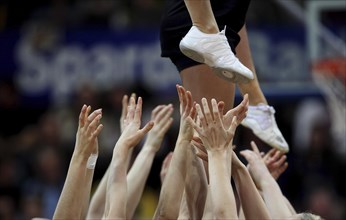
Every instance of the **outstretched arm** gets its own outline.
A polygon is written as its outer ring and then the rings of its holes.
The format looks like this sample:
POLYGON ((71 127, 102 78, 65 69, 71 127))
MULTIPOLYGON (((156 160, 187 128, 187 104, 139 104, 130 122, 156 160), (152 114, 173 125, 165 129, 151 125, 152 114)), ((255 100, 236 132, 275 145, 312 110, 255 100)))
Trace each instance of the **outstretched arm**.
POLYGON ((89 207, 86 220, 87 219, 100 219, 103 217, 105 209, 106 197, 106 192, 108 179, 109 171, 110 168, 108 167, 97 188, 92 197, 89 207))
MULTIPOLYGON (((127 95, 124 95, 122 101, 122 110, 120 120, 120 132, 122 133, 124 129, 124 121, 126 118, 129 106, 129 99, 127 95)), ((128 172, 129 168, 133 152, 134 148, 129 149, 129 150, 126 162, 126 168, 128 172)), ((136 101, 136 94, 134 93, 132 93, 130 98, 134 98, 136 101)))
MULTIPOLYGON (((266 153, 263 158, 263 160, 265 164, 273 178, 277 181, 277 180, 282 173, 287 169, 288 165, 286 161, 286 157, 283 153, 276 149, 272 149, 266 153)), ((296 210, 294 208, 286 197, 283 195, 285 202, 287 206, 290 211, 291 215, 293 215, 297 214, 296 210)))
POLYGON ((233 153, 232 158, 232 176, 234 180, 240 200, 244 215, 245 215, 246 219, 270 219, 270 216, 266 206, 260 194, 257 189, 255 184, 251 177, 249 172, 243 163, 239 159, 235 153, 233 153))
POLYGON ((153 127, 154 123, 152 122, 147 123, 141 130, 140 127, 141 123, 142 107, 142 100, 140 96, 136 105, 135 100, 132 96, 131 99, 126 118, 124 121, 124 130, 116 144, 113 151, 113 155, 110 167, 110 171, 109 173, 107 187, 106 204, 104 217, 112 219, 113 218, 126 219, 127 190, 127 183, 126 176, 127 166, 126 162, 128 155, 130 149, 139 143, 147 132, 153 127))
POLYGON ((157 107, 153 110, 151 119, 154 123, 154 127, 148 132, 147 138, 143 146, 127 176, 128 187, 127 214, 126 213, 127 219, 132 219, 134 213, 143 193, 144 187, 152 165, 156 152, 160 149, 164 136, 170 127, 174 119, 171 116, 173 112, 173 107, 170 103, 170 105, 161 105, 157 107))
POLYGON ((187 173, 185 184, 185 191, 186 201, 191 219, 202 219, 207 195, 208 187, 208 183, 204 165, 201 159, 197 157, 196 153, 196 149, 192 145, 188 150, 187 173))
POLYGON ((98 146, 97 137, 102 129, 103 126, 99 123, 102 115, 101 109, 95 111, 89 115, 92 107, 84 105, 80 113, 78 130, 76 136, 76 142, 65 183, 56 208, 53 219, 79 219, 84 218, 84 212, 88 204, 92 180, 98 152, 98 146))
POLYGON ((212 112, 210 111, 207 100, 204 98, 202 99, 203 111, 197 103, 196 108, 202 126, 199 126, 190 119, 191 123, 193 123, 195 129, 199 135, 208 153, 209 176, 210 188, 210 194, 214 212, 214 217, 217 219, 238 219, 235 199, 233 190, 230 186, 229 174, 230 172, 229 154, 232 153, 232 142, 235 130, 237 126, 236 117, 233 118, 229 128, 225 129, 217 103, 215 99, 211 99, 212 112))
POLYGON ((155 213, 154 219, 178 219, 180 205, 183 193, 186 174, 186 163, 187 155, 193 133, 193 128, 188 122, 188 117, 194 118, 195 114, 195 109, 193 105, 191 93, 188 90, 187 93, 182 86, 177 85, 177 89, 179 97, 181 117, 180 122, 180 127, 178 137, 174 151, 168 171, 163 182, 162 188, 160 194, 158 206, 155 213))
MULTIPOLYGON (((106 191, 108 179, 109 172, 109 168, 108 166, 107 170, 101 180, 91 200, 87 215, 87 219, 101 219, 103 215, 105 210, 106 196, 106 191)), ((124 95, 122 101, 122 111, 120 119, 120 129, 121 133, 123 132, 124 128, 124 121, 126 117, 128 111, 129 103, 129 99, 127 95, 124 95)), ((133 148, 132 147, 129 151, 126 163, 128 170, 128 168, 133 150, 133 148)), ((135 99, 136 99, 136 94, 134 93, 130 95, 135 99)))
MULTIPOLYGON (((253 141, 251 144, 253 151, 249 150, 242 151, 241 154, 245 157, 249 164, 248 168, 251 174, 252 178, 261 192, 264 200, 269 212, 272 219, 283 219, 291 217, 291 213, 287 205, 279 186, 268 170, 263 160, 257 147, 253 141)), ((247 204, 242 204, 244 208, 244 212, 246 216, 245 209, 245 205, 247 204)))

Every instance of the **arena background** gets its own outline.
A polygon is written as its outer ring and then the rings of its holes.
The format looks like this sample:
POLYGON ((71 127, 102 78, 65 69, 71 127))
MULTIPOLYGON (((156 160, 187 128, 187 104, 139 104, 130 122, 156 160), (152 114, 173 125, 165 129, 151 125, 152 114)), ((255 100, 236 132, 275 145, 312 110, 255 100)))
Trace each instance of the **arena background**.
MULTIPOLYGON (((51 218, 62 188, 74 144, 78 113, 83 103, 89 104, 94 108, 104 108, 102 122, 105 126, 100 139, 100 154, 95 172, 94 189, 110 162, 112 149, 119 135, 119 122, 122 95, 134 92, 143 97, 145 115, 144 120, 148 120, 151 110, 158 104, 174 103, 175 109, 175 121, 155 159, 141 204, 137 211, 137 218, 148 218, 152 216, 157 200, 160 187, 159 173, 164 156, 174 147, 178 125, 178 105, 175 84, 181 82, 177 71, 168 59, 160 57, 158 29, 164 0, 94 0, 65 0, 43 1, 8 0, 0 2, 0 219, 29 219, 37 216, 51 218)), ((253 57, 261 86, 270 104, 275 107, 277 123, 292 149, 288 155, 289 168, 278 180, 284 193, 298 211, 310 211, 328 219, 346 219, 345 163, 346 159, 345 126, 345 75, 346 3, 342 0, 305 0, 252 0, 248 14, 247 24, 253 57), (322 86, 329 87, 326 83, 316 80, 315 73, 324 68, 312 68, 316 62, 325 59, 337 60, 337 70, 330 70, 338 77, 332 82, 342 84, 337 97, 333 105, 322 86), (336 114, 337 103, 341 110, 336 114)), ((236 141, 237 150, 249 147, 250 140, 255 140, 264 151, 269 149, 247 129, 238 127, 236 141)), ((236 104, 241 100, 237 91, 236 104)))

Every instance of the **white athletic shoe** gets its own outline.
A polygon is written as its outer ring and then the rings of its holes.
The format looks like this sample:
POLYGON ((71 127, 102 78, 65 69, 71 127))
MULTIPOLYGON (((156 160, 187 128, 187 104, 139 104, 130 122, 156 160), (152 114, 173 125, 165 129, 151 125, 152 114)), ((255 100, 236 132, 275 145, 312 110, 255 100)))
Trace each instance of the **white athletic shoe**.
POLYGON ((186 35, 181 41, 179 46, 182 53, 188 57, 200 63, 204 63, 213 68, 213 72, 217 75, 225 79, 235 83, 246 83, 253 79, 254 79, 253 73, 239 61, 232 51, 225 35, 225 29, 219 33, 215 34, 208 34, 201 32, 197 27, 193 26, 186 35))
POLYGON ((269 145, 285 153, 289 152, 289 148, 287 143, 279 129, 276 122, 274 115, 275 111, 273 107, 264 104, 260 104, 256 106, 248 106, 248 112, 247 117, 240 123, 244 126, 251 129, 255 135, 269 145))

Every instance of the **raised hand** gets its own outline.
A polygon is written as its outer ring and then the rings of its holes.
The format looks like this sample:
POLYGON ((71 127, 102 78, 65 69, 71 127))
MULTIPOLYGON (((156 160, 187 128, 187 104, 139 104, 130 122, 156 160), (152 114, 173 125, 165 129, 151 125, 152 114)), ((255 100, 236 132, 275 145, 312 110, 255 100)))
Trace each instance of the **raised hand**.
POLYGON ((269 171, 275 180, 277 180, 282 173, 287 169, 288 165, 288 164, 286 161, 287 158, 285 154, 284 154, 278 150, 274 149, 271 149, 271 150, 267 152, 268 153, 264 155, 263 159, 269 171))
POLYGON ((104 126, 99 122, 102 117, 102 110, 98 109, 89 114, 91 110, 91 106, 83 105, 79 117, 79 122, 78 129, 76 135, 76 142, 74 151, 74 155, 83 156, 83 158, 88 158, 92 154, 98 154, 98 146, 97 137, 101 131, 104 126))
POLYGON ((212 111, 211 113, 206 99, 204 97, 202 100, 203 109, 203 113, 199 104, 196 105, 196 108, 201 125, 199 127, 191 118, 190 121, 197 132, 208 152, 213 151, 225 150, 231 146, 237 124, 237 117, 235 116, 233 117, 232 122, 229 128, 227 130, 223 124, 217 103, 215 99, 211 99, 212 111))
POLYGON ((191 141, 193 134, 193 128, 189 122, 189 118, 194 119, 196 115, 196 111, 195 104, 192 100, 192 96, 190 92, 185 90, 184 87, 180 86, 181 85, 176 85, 180 103, 180 112, 181 116, 179 133, 179 137, 184 140, 191 141))
POLYGON ((251 146, 253 150, 244 150, 240 152, 241 155, 245 157, 245 158, 248 162, 248 169, 257 187, 261 190, 262 186, 263 183, 269 178, 271 178, 269 171, 266 166, 263 160, 256 144, 252 140, 251 145, 251 146))
POLYGON ((79 117, 79 123, 76 138, 75 148, 70 163, 64 186, 54 213, 53 219, 83 219, 87 209, 92 181, 98 152, 98 144, 97 137, 102 130, 103 126, 100 122, 102 115, 101 109, 96 110, 90 114, 91 108, 90 106, 83 105, 79 117))
MULTIPOLYGON (((248 96, 249 95, 245 94, 241 103, 234 108, 231 109, 222 116, 222 118, 224 126, 226 129, 230 127, 232 122, 233 117, 236 116, 237 118, 238 119, 236 121, 238 126, 246 116, 247 114, 249 102, 248 96)), ((219 101, 218 106, 220 114, 223 114, 224 107, 224 103, 219 101)))
POLYGON ((141 124, 142 108, 142 98, 140 97, 138 98, 137 105, 134 97, 131 97, 130 99, 126 117, 124 120, 124 129, 116 145, 120 145, 125 146, 129 148, 133 147, 139 143, 142 139, 146 133, 147 133, 151 130, 155 123, 151 121, 146 124, 141 130, 140 128, 141 124))
POLYGON ((172 104, 168 104, 170 105, 160 105, 155 108, 152 112, 151 119, 154 123, 153 127, 149 132, 143 148, 148 148, 152 149, 156 152, 158 151, 160 147, 164 137, 168 130, 171 126, 173 122, 173 118, 171 117, 173 112, 173 108, 172 104))
MULTIPOLYGON (((120 129, 121 133, 123 132, 124 128, 124 121, 127 115, 129 104, 129 99, 127 95, 124 95, 122 101, 122 111, 120 119, 120 129)), ((132 97, 136 100, 136 94, 134 93, 132 93, 131 96, 132 97)))
POLYGON ((287 219, 292 215, 279 186, 272 176, 267 168, 255 143, 251 141, 251 145, 254 151, 246 150, 240 152, 246 159, 249 163, 248 168, 251 175, 258 189, 261 193, 272 219, 287 219))

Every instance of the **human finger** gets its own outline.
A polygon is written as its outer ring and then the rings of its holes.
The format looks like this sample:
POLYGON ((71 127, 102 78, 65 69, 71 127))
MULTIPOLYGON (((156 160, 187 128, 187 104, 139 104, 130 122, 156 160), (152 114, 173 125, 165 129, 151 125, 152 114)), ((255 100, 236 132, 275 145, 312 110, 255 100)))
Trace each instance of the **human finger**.
POLYGON ((253 141, 252 140, 250 144, 254 152, 259 156, 261 155, 261 154, 255 142, 253 141))
POLYGON ((231 139, 233 139, 235 132, 235 131, 237 127, 237 121, 236 123, 237 117, 235 116, 233 116, 232 120, 231 125, 227 131, 227 132, 231 139))
POLYGON ((200 105, 197 103, 196 106, 196 110, 201 124, 203 128, 206 128, 207 127, 207 123, 203 113, 200 105))
POLYGON ((79 117, 79 127, 82 127, 80 128, 84 127, 85 123, 85 117, 87 106, 84 104, 82 107, 79 117))
POLYGON ((225 104, 223 101, 221 101, 217 103, 220 114, 223 115, 224 108, 225 104))
POLYGON ((129 99, 128 101, 128 96, 125 94, 122 99, 122 111, 121 115, 124 119, 125 118, 127 114, 127 110, 129 99))
POLYGON ((149 132, 153 127, 154 126, 154 122, 152 121, 149 122, 141 129, 139 131, 143 136, 149 132))
POLYGON ((202 98, 202 101, 201 99, 204 114, 206 121, 207 125, 211 125, 213 122, 213 118, 210 111, 207 99, 206 98, 202 98))
POLYGON ((93 138, 97 138, 101 131, 102 131, 103 127, 102 123, 101 125, 100 123, 98 126, 92 134, 93 138))
POLYGON ((102 114, 98 114, 97 116, 93 118, 91 123, 88 125, 87 132, 88 134, 92 134, 96 129, 100 122, 101 117, 102 119, 102 114))
POLYGON ((86 122, 85 126, 89 126, 94 120, 98 115, 102 114, 102 109, 98 109, 94 111, 88 116, 87 117, 87 124, 86 122))
POLYGON ((217 103, 215 99, 212 99, 211 101, 212 107, 213 117, 215 122, 216 122, 220 125, 222 125, 222 121, 220 115, 219 109, 217 103))
POLYGON ((191 143, 197 148, 201 151, 205 153, 207 153, 207 151, 202 143, 197 142, 193 140, 192 141, 191 143))
POLYGON ((152 111, 151 115, 151 119, 154 120, 158 114, 159 113, 160 113, 163 108, 167 106, 168 105, 159 105, 155 107, 152 111))

